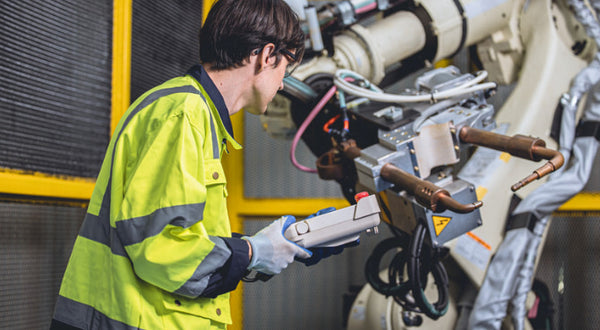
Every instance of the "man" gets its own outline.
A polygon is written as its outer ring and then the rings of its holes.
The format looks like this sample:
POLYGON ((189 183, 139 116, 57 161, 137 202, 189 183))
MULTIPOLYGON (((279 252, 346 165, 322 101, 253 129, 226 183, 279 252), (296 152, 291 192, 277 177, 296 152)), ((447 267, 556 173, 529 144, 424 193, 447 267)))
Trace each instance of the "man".
POLYGON ((285 239, 282 232, 296 219, 290 216, 280 218, 252 237, 232 238, 226 207, 226 182, 220 159, 228 141, 236 150, 241 147, 234 139, 229 116, 243 108, 254 114, 263 113, 277 91, 283 87, 282 81, 287 69, 301 61, 304 48, 304 37, 295 14, 282 0, 219 0, 211 10, 200 35, 200 65, 195 66, 184 76, 172 79, 146 93, 133 103, 121 120, 110 143, 80 232, 63 279, 51 329, 224 329, 231 322, 228 292, 234 290, 249 268, 267 274, 277 274, 296 258, 310 258, 311 252, 285 239))

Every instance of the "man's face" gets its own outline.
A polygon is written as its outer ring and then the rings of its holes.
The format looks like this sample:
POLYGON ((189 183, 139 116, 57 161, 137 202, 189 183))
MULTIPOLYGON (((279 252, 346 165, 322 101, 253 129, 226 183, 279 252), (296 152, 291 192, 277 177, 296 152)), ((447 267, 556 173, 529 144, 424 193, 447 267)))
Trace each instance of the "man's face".
MULTIPOLYGON (((289 52, 293 55, 282 54, 280 62, 276 66, 273 64, 265 66, 264 69, 259 72, 252 92, 253 94, 253 101, 250 106, 246 107, 246 111, 250 113, 259 115, 264 113, 266 111, 268 103, 270 103, 276 94, 278 90, 283 89, 283 80, 288 66, 294 63, 293 52, 289 52)), ((271 60, 275 60, 274 55, 271 60)))

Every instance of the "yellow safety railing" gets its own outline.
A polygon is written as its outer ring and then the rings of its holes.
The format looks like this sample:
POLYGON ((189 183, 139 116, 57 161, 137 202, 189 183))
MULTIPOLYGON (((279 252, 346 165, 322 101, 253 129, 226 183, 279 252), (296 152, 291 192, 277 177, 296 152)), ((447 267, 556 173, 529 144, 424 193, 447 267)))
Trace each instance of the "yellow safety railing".
POLYGON ((132 0, 115 0, 113 6, 113 51, 112 74, 111 122, 111 133, 114 131, 120 119, 129 106, 130 102, 131 68, 131 46, 132 0))

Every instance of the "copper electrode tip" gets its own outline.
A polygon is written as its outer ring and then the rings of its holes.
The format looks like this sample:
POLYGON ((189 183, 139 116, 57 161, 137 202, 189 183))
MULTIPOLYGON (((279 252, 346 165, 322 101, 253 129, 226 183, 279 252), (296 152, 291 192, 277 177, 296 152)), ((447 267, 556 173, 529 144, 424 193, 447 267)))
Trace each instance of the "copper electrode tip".
POLYGON ((441 212, 446 210, 450 210, 454 212, 463 214, 472 212, 483 205, 483 201, 476 201, 472 203, 466 204, 462 204, 455 200, 448 194, 441 194, 438 199, 438 203, 437 208, 433 210, 434 212, 439 211, 441 212))
POLYGON ((536 172, 534 170, 534 172, 522 180, 511 186, 511 190, 514 192, 515 192, 523 187, 528 184, 540 178, 540 175, 536 172))
POLYGON ((524 186, 522 183, 522 181, 519 181, 519 182, 511 186, 511 191, 515 192, 520 189, 520 188, 524 186))

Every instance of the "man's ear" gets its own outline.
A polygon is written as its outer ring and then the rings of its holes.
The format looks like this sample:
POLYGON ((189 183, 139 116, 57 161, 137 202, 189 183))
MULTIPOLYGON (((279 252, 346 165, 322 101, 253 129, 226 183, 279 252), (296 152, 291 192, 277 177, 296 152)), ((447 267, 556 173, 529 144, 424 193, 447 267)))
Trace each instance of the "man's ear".
POLYGON ((272 43, 268 43, 268 44, 264 46, 259 54, 259 59, 260 69, 263 69, 269 66, 273 66, 276 62, 276 56, 274 56, 275 49, 275 45, 272 43))

